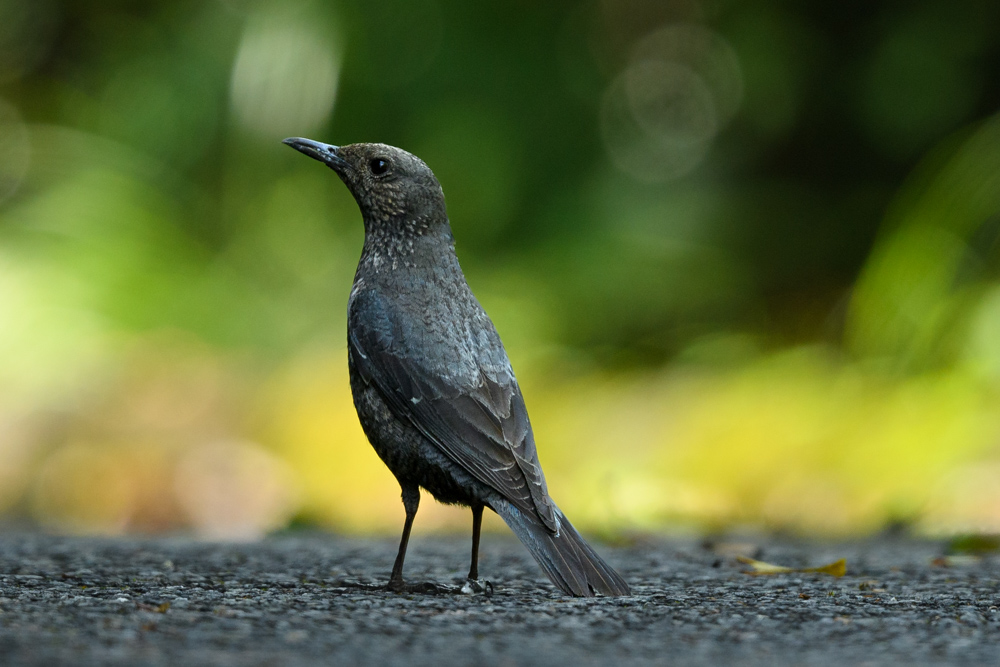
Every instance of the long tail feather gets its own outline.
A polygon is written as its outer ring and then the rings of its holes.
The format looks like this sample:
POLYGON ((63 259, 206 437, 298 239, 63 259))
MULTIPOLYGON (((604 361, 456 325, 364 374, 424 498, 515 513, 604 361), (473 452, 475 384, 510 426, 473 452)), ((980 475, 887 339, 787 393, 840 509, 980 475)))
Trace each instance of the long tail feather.
POLYGON ((560 511, 556 510, 560 525, 559 533, 555 534, 536 521, 531 521, 516 508, 505 502, 499 502, 493 508, 526 547, 553 583, 563 591, 571 595, 589 597, 599 594, 607 596, 630 595, 630 588, 624 579, 595 553, 560 511))

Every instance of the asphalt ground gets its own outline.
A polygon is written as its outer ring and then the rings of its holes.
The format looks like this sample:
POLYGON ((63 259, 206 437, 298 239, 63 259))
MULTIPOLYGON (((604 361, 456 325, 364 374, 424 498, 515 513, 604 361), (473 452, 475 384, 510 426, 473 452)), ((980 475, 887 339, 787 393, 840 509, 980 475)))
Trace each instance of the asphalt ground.
MULTIPOLYGON (((888 538, 852 543, 824 543, 743 537, 716 540, 636 538, 628 546, 596 546, 632 585, 634 595, 622 598, 573 599, 557 593, 516 540, 485 534, 479 573, 492 584, 492 594, 395 594, 376 588, 386 581, 397 546, 394 539, 353 539, 318 533, 288 533, 254 543, 208 543, 187 538, 115 539, 75 538, 0 532, 0 662, 4 665, 505 665, 592 665, 615 664, 739 665, 950 664, 1000 664, 1000 557, 942 559, 942 543, 888 538), (817 566, 845 557, 847 576, 802 573, 755 576, 735 557, 742 554, 793 567, 817 566)), ((412 539, 406 566, 407 581, 459 586, 467 570, 468 540, 459 537, 424 537, 412 539)))

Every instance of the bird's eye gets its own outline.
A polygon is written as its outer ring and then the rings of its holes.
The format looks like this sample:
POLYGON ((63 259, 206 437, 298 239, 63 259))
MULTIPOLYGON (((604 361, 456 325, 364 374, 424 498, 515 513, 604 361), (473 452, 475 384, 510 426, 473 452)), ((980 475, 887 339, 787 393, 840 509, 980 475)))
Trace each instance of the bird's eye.
POLYGON ((384 174, 388 171, 390 166, 388 161, 380 158, 375 158, 369 163, 369 167, 372 174, 376 176, 380 176, 384 174))

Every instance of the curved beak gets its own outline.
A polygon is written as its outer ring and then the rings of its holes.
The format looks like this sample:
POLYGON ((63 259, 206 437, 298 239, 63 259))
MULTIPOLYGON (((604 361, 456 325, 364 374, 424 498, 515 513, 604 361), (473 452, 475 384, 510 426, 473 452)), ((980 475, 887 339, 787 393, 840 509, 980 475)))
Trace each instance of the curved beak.
POLYGON ((288 145, 302 153, 310 157, 326 164, 332 169, 339 172, 352 168, 351 165, 338 154, 338 146, 326 144, 308 139, 297 137, 283 139, 282 143, 288 145))

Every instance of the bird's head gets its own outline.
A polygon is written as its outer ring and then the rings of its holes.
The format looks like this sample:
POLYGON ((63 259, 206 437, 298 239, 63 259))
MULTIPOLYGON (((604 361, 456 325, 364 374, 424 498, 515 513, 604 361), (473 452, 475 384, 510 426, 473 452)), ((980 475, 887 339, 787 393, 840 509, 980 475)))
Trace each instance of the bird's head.
POLYGON ((442 189, 430 168, 419 158, 399 148, 379 143, 358 143, 339 147, 302 138, 288 138, 282 142, 325 164, 335 171, 351 192, 360 207, 367 229, 416 225, 448 228, 442 189))

